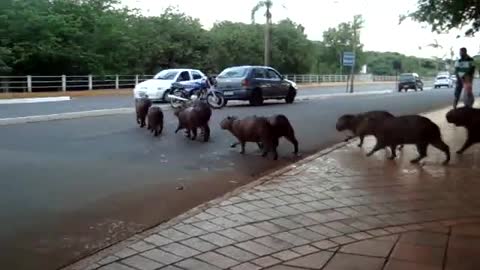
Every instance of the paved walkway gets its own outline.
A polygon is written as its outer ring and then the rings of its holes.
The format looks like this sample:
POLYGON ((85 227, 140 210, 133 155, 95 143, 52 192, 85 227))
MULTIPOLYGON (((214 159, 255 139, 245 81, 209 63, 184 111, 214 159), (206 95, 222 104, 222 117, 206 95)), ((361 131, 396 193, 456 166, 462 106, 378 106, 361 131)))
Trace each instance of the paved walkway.
POLYGON ((135 270, 214 269, 254 270, 259 269, 282 270, 309 269, 344 270, 449 269, 479 269, 480 261, 480 182, 480 175, 478 147, 472 147, 460 158, 453 153, 463 144, 465 131, 446 124, 444 110, 426 115, 441 126, 444 138, 451 147, 453 157, 450 166, 442 166, 443 154, 435 149, 429 147, 429 156, 420 167, 412 165, 407 162, 417 154, 414 146, 407 146, 396 161, 388 161, 383 150, 368 159, 364 153, 373 146, 374 139, 368 138, 363 149, 358 148, 355 142, 316 155, 274 174, 267 176, 224 197, 208 203, 151 230, 121 243, 68 267, 67 269, 135 270))

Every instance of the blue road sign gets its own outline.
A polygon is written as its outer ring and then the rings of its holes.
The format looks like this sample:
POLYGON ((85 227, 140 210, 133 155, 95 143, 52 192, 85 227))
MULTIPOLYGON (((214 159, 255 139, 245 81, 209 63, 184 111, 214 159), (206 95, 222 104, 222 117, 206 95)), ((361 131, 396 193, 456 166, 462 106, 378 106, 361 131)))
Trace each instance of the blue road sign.
POLYGON ((343 65, 346 66, 350 66, 354 65, 355 61, 355 56, 353 52, 344 52, 343 55, 343 65))

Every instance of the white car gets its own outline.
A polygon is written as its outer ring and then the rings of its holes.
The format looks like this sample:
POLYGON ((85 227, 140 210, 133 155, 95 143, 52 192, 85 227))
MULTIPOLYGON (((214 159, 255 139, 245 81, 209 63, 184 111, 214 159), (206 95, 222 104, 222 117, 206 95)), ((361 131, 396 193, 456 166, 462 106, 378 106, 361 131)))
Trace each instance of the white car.
POLYGON ((436 77, 434 84, 434 88, 439 88, 443 86, 445 86, 449 88, 453 87, 453 83, 450 77, 451 76, 445 75, 440 75, 436 77))
POLYGON ((172 83, 177 82, 193 82, 202 80, 207 79, 207 76, 199 70, 195 69, 166 69, 158 73, 151 79, 142 82, 135 86, 133 93, 135 99, 142 98, 147 98, 153 101, 167 101, 167 96, 170 92, 171 87, 172 83))

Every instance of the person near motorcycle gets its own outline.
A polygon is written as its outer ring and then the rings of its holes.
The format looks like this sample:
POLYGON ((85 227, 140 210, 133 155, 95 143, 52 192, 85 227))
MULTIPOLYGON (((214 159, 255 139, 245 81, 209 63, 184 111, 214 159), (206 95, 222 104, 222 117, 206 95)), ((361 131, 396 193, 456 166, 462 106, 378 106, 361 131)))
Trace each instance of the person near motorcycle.
POLYGON ((475 70, 474 59, 467 54, 467 48, 460 48, 460 59, 456 61, 455 66, 455 72, 457 79, 454 96, 455 96, 453 107, 456 108, 461 94, 463 88, 464 90, 464 103, 466 107, 472 107, 474 103, 473 86, 473 82, 474 74, 475 70))

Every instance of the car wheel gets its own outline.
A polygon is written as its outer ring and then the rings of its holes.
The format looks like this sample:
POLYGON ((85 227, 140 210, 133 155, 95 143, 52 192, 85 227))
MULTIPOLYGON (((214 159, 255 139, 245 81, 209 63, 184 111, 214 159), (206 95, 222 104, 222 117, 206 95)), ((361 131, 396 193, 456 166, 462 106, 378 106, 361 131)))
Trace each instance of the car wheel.
POLYGON ((165 91, 162 98, 163 102, 169 102, 168 95, 170 92, 170 90, 169 89, 165 90, 165 91))
POLYGON ((249 101, 250 105, 255 106, 259 106, 263 105, 264 99, 263 100, 263 95, 260 89, 254 89, 251 96, 249 101))
POLYGON ((296 95, 295 89, 291 88, 290 88, 288 92, 286 97, 285 98, 286 103, 288 104, 292 104, 294 102, 296 95))

